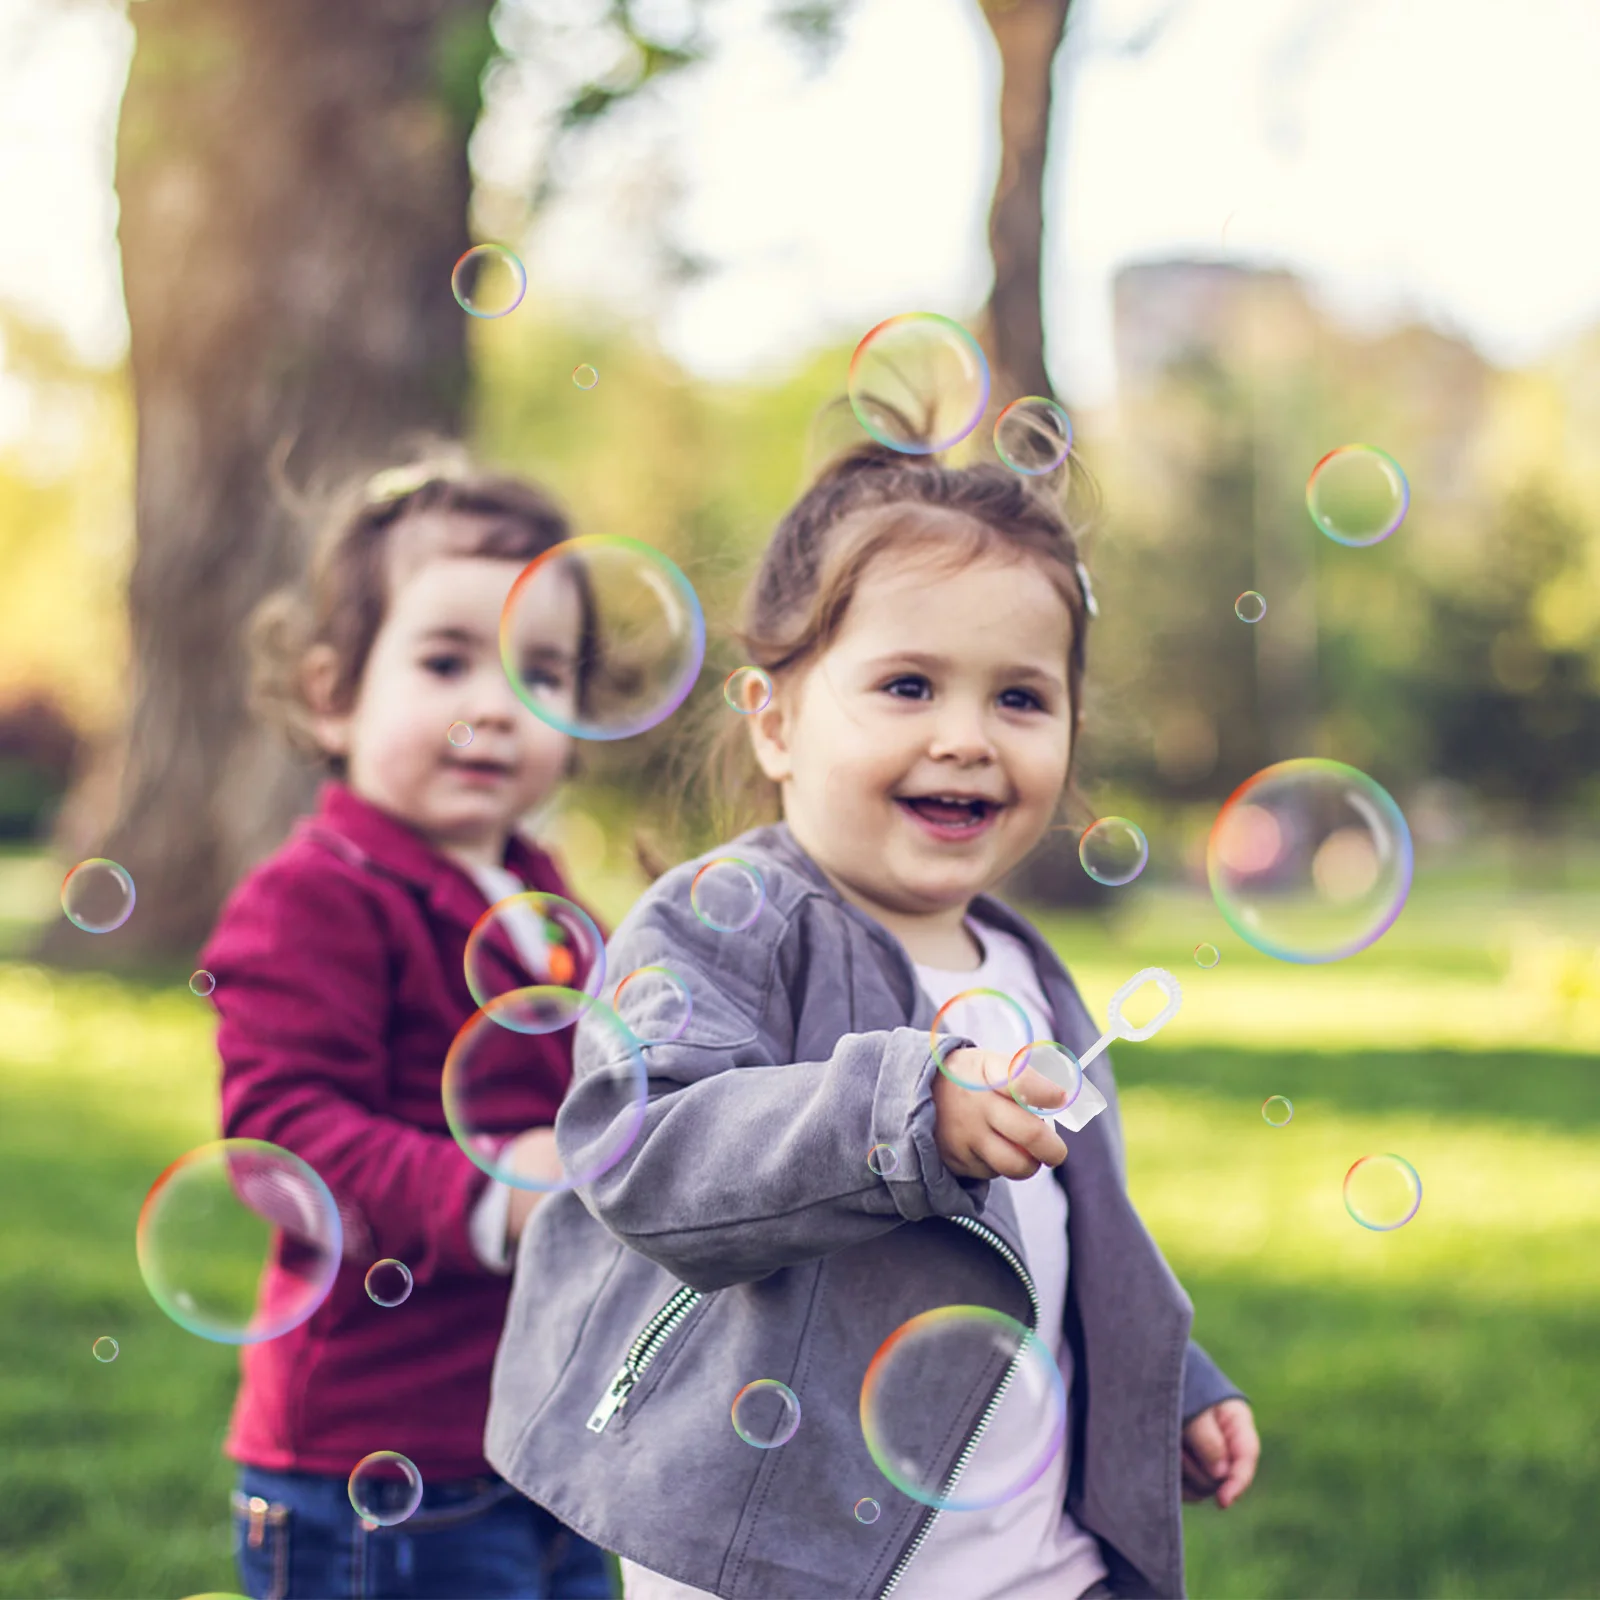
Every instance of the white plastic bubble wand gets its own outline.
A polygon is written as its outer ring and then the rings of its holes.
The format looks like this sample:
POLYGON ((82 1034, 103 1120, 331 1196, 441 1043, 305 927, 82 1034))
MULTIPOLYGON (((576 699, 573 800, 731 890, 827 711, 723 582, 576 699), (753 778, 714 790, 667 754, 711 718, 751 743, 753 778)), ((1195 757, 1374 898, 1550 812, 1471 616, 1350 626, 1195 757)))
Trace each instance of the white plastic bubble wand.
POLYGON ((1078 1059, 1063 1049, 1060 1053, 1076 1063, 1075 1081, 1063 1081, 1056 1052, 1043 1052, 1035 1070, 1072 1096, 1065 1106, 1057 1108, 1028 1107, 1041 1117, 1064 1122, 1071 1131, 1078 1131, 1108 1105, 1105 1099, 1083 1071, 1115 1040, 1141 1042, 1151 1037, 1176 1015, 1182 1004, 1182 988, 1170 972, 1156 967, 1140 970, 1113 994, 1107 1006, 1108 1028, 1078 1059), (1148 982, 1156 985, 1166 997, 1166 1004, 1153 1019, 1141 1027, 1132 1027, 1122 1013, 1123 1004, 1148 982))

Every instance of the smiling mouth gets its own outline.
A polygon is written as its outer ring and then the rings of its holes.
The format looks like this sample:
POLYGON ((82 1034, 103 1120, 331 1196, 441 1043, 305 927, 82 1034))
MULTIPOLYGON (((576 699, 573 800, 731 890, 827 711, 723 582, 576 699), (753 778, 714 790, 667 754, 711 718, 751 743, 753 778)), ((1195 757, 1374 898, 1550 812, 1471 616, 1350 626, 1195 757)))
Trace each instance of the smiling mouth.
POLYGON ((998 815, 1003 808, 998 802, 982 798, 953 796, 921 796, 917 797, 897 797, 896 803, 931 827, 941 831, 958 832, 976 831, 998 815))

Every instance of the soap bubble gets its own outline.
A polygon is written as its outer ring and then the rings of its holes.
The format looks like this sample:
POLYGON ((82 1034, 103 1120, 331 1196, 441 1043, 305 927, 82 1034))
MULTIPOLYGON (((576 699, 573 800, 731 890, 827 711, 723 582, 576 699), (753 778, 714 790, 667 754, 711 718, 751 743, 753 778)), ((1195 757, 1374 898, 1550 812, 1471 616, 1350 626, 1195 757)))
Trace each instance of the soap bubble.
POLYGON ((456 721, 451 723, 447 731, 448 742, 453 746, 461 748, 471 744, 473 737, 473 729, 463 721, 456 721))
POLYGON ((1346 1209, 1354 1221, 1371 1231, 1392 1231, 1409 1222, 1420 1207, 1422 1188, 1419 1175, 1409 1162, 1395 1154, 1377 1154, 1364 1157, 1355 1162, 1345 1176, 1343 1190, 1346 1209))
POLYGON ((930 1050, 941 1074, 960 1086, 977 1090, 1005 1088, 1020 1072, 1025 1062, 1019 1063, 1016 1057, 1031 1041, 1033 1029, 1026 1012, 1016 999, 1002 991, 986 988, 975 988, 958 993, 939 1008, 930 1026, 930 1050), (971 1040, 973 1049, 1000 1055, 1008 1065, 998 1071, 985 1061, 964 1060, 958 1068, 952 1065, 963 1048, 954 1042, 957 1037, 971 1040))
POLYGON ((1331 451, 1316 464, 1307 482, 1306 504, 1316 526, 1334 542, 1353 547, 1365 547, 1384 541, 1398 529, 1409 510, 1410 494, 1407 478, 1393 458, 1369 445, 1354 444, 1331 451))
POLYGON ((579 389, 590 390, 596 386, 599 380, 598 370, 592 365, 584 363, 574 368, 572 375, 572 381, 579 389))
POLYGON ((234 1138, 203 1144, 169 1166, 151 1186, 139 1215, 136 1248, 139 1270, 152 1297, 165 1314, 185 1330, 222 1344, 258 1344, 304 1323, 325 1300, 337 1274, 344 1240, 337 1205, 322 1178, 297 1155, 265 1141, 234 1138))
POLYGON ((559 1171, 549 1175, 520 1173, 511 1166, 511 1141, 538 1119, 529 1112, 550 1092, 535 1061, 540 1046, 523 1031, 501 1026, 490 1013, 508 1001, 496 1001, 474 1013, 457 1033, 445 1060, 441 1092, 446 1121, 454 1138, 472 1161, 493 1178, 525 1191, 559 1192, 593 1181, 620 1160, 636 1140, 643 1122, 648 1095, 647 1075, 638 1040, 613 1009, 590 997, 566 990, 551 994, 532 989, 511 998, 524 1011, 545 1009, 552 1015, 582 1016, 578 1048, 583 1092, 602 1132, 584 1149, 567 1152, 559 1171))
POLYGON ((363 1457, 350 1474, 348 1489, 350 1503, 368 1528, 395 1526, 407 1520, 420 1506, 423 1493, 422 1474, 409 1458, 397 1452, 380 1450, 363 1457))
POLYGON ((1012 1098, 1030 1112, 1045 1119, 1053 1119, 1076 1100, 1083 1086, 1083 1069, 1078 1057, 1064 1046, 1054 1041, 1039 1040, 1028 1043, 1013 1061, 1009 1089, 1012 1098), (1017 1081, 1024 1069, 1032 1069, 1064 1092, 1065 1099, 1057 1099, 1054 1104, 1035 1104, 1024 1098, 1017 1081))
POLYGON ((1258 591, 1248 590, 1239 595, 1234 608, 1236 614, 1240 620, 1250 624, 1258 623, 1265 616, 1267 608, 1265 598, 1258 591))
POLYGON ((1286 1126, 1293 1117, 1293 1105, 1286 1097, 1279 1095, 1272 1095, 1264 1101, 1261 1109, 1264 1120, 1274 1127, 1286 1126))
POLYGON ((1220 953, 1217 947, 1207 942, 1202 942, 1194 948, 1194 959, 1197 965, 1206 969, 1214 968, 1220 961, 1220 953))
POLYGON ((742 666, 729 675, 724 685, 724 698, 729 707, 742 714, 751 714, 763 710, 770 702, 773 690, 771 679, 762 669, 752 666, 742 666))
POLYGON ((405 1263, 393 1258, 383 1258, 372 1265, 366 1274, 365 1286, 368 1296, 375 1304, 387 1308, 397 1307, 409 1297, 413 1287, 413 1275, 405 1263))
POLYGON ((452 272, 452 290, 459 305, 472 316, 486 320, 506 316, 521 303, 527 288, 526 272, 520 258, 500 244, 488 243, 471 248, 459 258, 452 272))
POLYGON ((758 868, 736 857, 720 857, 709 862, 697 871, 691 885, 691 908, 707 927, 720 932, 740 932, 755 923, 764 903, 764 883, 758 868))
POLYGON ((190 975, 188 985, 192 993, 200 997, 207 997, 213 993, 216 987, 216 978, 208 969, 199 969, 190 975))
POLYGON ((681 1037, 692 1016, 692 1002, 689 990, 683 978, 666 966, 654 965, 635 969, 618 983, 613 998, 614 1008, 642 1045, 669 1043, 681 1037))
POLYGON ((133 880, 125 869, 115 862, 104 858, 91 858, 76 865, 63 880, 60 897, 63 910, 70 921, 82 931, 98 934, 112 931, 126 922, 134 908, 136 895, 133 880))
POLYGON ((878 1176, 887 1177, 897 1171, 899 1164, 899 1156, 894 1146, 886 1143, 876 1143, 868 1150, 867 1163, 870 1171, 878 1176))
POLYGON ((1079 840, 1079 858, 1084 871, 1097 882, 1109 886, 1124 886, 1139 877, 1148 861, 1148 842, 1142 830, 1132 821, 1123 817, 1112 816, 1099 819, 1084 831, 1079 840))
POLYGON ((747 1384, 739 1390, 732 1403, 732 1424, 740 1438, 752 1446, 765 1449, 780 1446, 792 1438, 800 1423, 800 1404, 792 1390, 778 1380, 760 1379, 747 1384))
POLYGON ((660 551, 635 539, 595 534, 563 541, 528 565, 513 584, 501 614, 500 641, 501 663, 516 694, 534 714, 556 730, 581 739, 608 741, 631 737, 659 725, 681 705, 699 674, 705 647, 704 616, 696 593, 680 569, 660 551))
POLYGON ((117 1340, 109 1336, 99 1336, 92 1345, 92 1353, 95 1359, 102 1363, 108 1363, 115 1360, 120 1352, 120 1347, 117 1340))
POLYGON ((561 896, 528 890, 497 902, 477 920, 466 941, 464 960, 466 983, 476 1005, 489 1008, 495 1023, 526 1033, 549 1033, 569 1025, 603 987, 605 972, 605 943, 596 925, 582 908, 561 896))
POLYGON ((906 454, 931 454, 945 451, 968 435, 983 417, 989 397, 989 366, 975 338, 957 323, 933 313, 911 313, 890 318, 869 331, 852 355, 847 382, 850 403, 863 428, 882 444, 906 454))
POLYGON ((865 1497, 856 1502, 854 1508, 854 1514, 857 1521, 865 1525, 870 1525, 876 1522, 881 1514, 881 1506, 875 1498, 865 1497))
POLYGON ((1039 476, 1051 472, 1066 459, 1071 449, 1073 430, 1066 412, 1054 401, 1045 397, 1031 396, 1014 401, 1003 409, 995 422, 994 441, 996 452, 1005 465, 1022 475, 1039 476))
POLYGON ((860 1419, 864 1439, 877 1466, 895 1487, 922 1504, 942 1509, 978 1511, 1009 1501, 1038 1480, 1063 1446, 1067 1396, 1060 1372, 1045 1343, 1027 1327, 994 1308, 954 1304, 926 1312, 905 1322, 880 1346, 868 1368, 860 1393, 860 1419), (949 1479, 961 1437, 969 1438, 1003 1384, 1004 1390, 977 1445, 954 1484, 949 1479))
POLYGON ((1296 759, 1265 768, 1236 790, 1219 812, 1208 842, 1207 863, 1212 896, 1231 928, 1254 947, 1281 960, 1311 965, 1341 959, 1368 947, 1393 924, 1405 904, 1412 876, 1412 843, 1405 819, 1386 789, 1355 768, 1324 759, 1296 759))

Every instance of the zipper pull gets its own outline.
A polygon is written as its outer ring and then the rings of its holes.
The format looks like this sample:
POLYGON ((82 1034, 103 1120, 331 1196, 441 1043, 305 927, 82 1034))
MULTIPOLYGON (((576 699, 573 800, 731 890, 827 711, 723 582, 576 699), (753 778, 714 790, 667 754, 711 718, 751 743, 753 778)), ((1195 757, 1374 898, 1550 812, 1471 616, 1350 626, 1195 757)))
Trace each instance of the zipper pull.
POLYGON ((603 1432, 611 1419, 625 1403, 637 1379, 631 1367, 625 1364, 614 1377, 608 1389, 587 1420, 587 1429, 596 1434, 603 1432))

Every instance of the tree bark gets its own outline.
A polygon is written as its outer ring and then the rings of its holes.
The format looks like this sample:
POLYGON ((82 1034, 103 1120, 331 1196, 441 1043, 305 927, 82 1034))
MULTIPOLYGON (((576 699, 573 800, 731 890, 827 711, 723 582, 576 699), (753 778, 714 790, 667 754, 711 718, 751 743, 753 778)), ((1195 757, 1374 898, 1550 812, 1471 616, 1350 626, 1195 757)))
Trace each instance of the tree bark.
POLYGON ((1052 69, 1065 28, 1071 0, 981 0, 981 9, 999 50, 1002 67, 1000 110, 1001 162, 990 209, 989 238, 994 277, 984 317, 984 341, 990 361, 992 408, 996 410, 1021 395, 1052 395, 1045 364, 1042 311, 1043 187, 1052 109, 1052 69))
POLYGON ((122 930, 90 940, 63 922, 44 941, 47 958, 145 966, 192 955, 237 875, 278 844, 312 781, 246 713, 245 623, 260 598, 292 574, 300 554, 296 528, 273 490, 270 462, 281 451, 289 480, 316 483, 382 460, 408 431, 458 432, 466 385, 464 318, 450 291, 451 265, 469 244, 467 139, 476 105, 461 105, 462 34, 487 36, 487 0, 164 0, 135 9, 139 37, 122 110, 117 165, 122 259, 138 425, 135 556, 129 590, 133 676, 125 731, 86 773, 64 815, 62 844, 72 857, 105 854, 128 868, 137 885, 137 910, 122 930))

